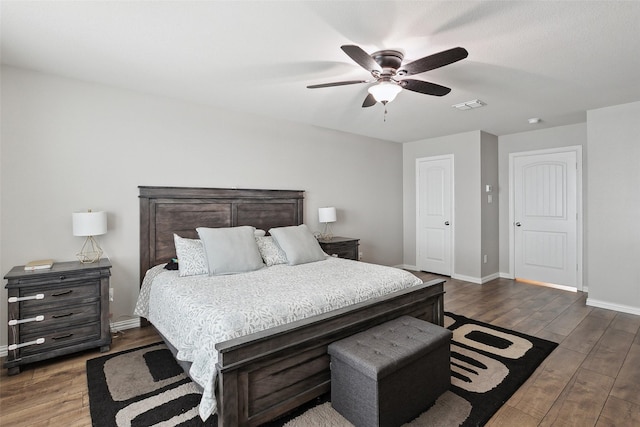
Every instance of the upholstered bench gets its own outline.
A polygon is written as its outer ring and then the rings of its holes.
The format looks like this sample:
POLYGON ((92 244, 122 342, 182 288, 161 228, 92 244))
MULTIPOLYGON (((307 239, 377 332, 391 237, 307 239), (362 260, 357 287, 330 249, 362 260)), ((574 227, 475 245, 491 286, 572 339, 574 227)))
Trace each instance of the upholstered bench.
POLYGON ((330 344, 328 350, 331 360, 331 401, 334 408, 355 426, 399 426, 413 419, 428 408, 437 398, 450 387, 450 342, 452 333, 445 328, 408 316, 404 316, 330 344))

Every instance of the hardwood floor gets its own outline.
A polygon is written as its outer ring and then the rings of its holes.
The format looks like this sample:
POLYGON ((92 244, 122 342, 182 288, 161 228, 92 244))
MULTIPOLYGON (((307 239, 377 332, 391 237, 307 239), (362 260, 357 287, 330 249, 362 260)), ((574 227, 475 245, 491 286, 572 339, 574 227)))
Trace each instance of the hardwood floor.
MULTIPOLYGON (((536 371, 489 421, 486 426, 640 426, 640 316, 585 306, 586 293, 575 293, 502 279, 480 285, 449 279, 445 287, 445 310, 493 324, 557 342, 558 346, 536 371)), ((425 280, 435 276, 417 273, 425 280)))
MULTIPOLYGON (((486 426, 640 426, 640 317, 586 306, 586 294, 570 292, 500 279, 481 285, 448 279, 445 288, 445 310, 486 322, 554 341, 560 344, 529 379, 495 415, 486 426)), ((19 375, 8 377, 5 368, 0 375, 0 426, 90 426, 85 369, 85 360, 103 355, 96 350, 24 367, 19 375)), ((130 329, 114 338, 111 353, 159 341, 159 337, 152 327, 130 329)), ((415 273, 425 280, 437 277, 426 273, 415 273)))
POLYGON ((101 354, 98 350, 91 350, 59 358, 24 366, 20 374, 7 377, 7 370, 3 368, 0 377, 0 426, 24 427, 41 426, 82 427, 91 426, 86 378, 86 360, 108 354, 160 341, 159 335, 152 326, 144 328, 129 329, 114 335, 110 352, 101 354))

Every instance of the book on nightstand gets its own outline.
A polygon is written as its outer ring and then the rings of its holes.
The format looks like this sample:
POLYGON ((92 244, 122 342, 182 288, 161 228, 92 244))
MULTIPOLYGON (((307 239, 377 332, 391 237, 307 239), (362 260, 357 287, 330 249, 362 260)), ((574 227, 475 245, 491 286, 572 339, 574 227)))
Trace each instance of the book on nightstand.
POLYGON ((53 260, 51 259, 47 259, 43 260, 39 260, 31 261, 26 264, 25 263, 24 270, 27 271, 31 271, 45 269, 49 269, 51 268, 53 264, 53 260))

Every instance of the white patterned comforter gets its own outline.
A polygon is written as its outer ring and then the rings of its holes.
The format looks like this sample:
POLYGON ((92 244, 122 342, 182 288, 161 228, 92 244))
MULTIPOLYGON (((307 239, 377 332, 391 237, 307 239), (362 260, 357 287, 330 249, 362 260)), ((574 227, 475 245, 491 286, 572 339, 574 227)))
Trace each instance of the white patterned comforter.
POLYGON ((145 276, 134 313, 146 318, 178 349, 177 359, 192 362, 189 375, 205 390, 199 408, 201 419, 206 420, 217 408, 214 394, 218 356, 214 344, 230 339, 260 331, 337 309, 423 283, 415 275, 400 269, 336 258, 327 256, 327 260, 294 266, 277 265, 246 273, 222 276, 201 276, 179 277, 178 272, 165 270, 162 265, 151 268, 145 276))

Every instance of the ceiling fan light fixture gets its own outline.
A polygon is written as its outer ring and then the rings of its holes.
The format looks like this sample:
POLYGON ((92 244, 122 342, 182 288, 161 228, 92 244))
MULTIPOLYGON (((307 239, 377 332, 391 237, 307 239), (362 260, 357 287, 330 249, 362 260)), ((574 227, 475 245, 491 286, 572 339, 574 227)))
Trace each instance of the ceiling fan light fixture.
POLYGON ((398 93, 402 91, 402 88, 397 84, 383 81, 376 85, 371 86, 367 91, 379 102, 385 104, 394 100, 398 93))

